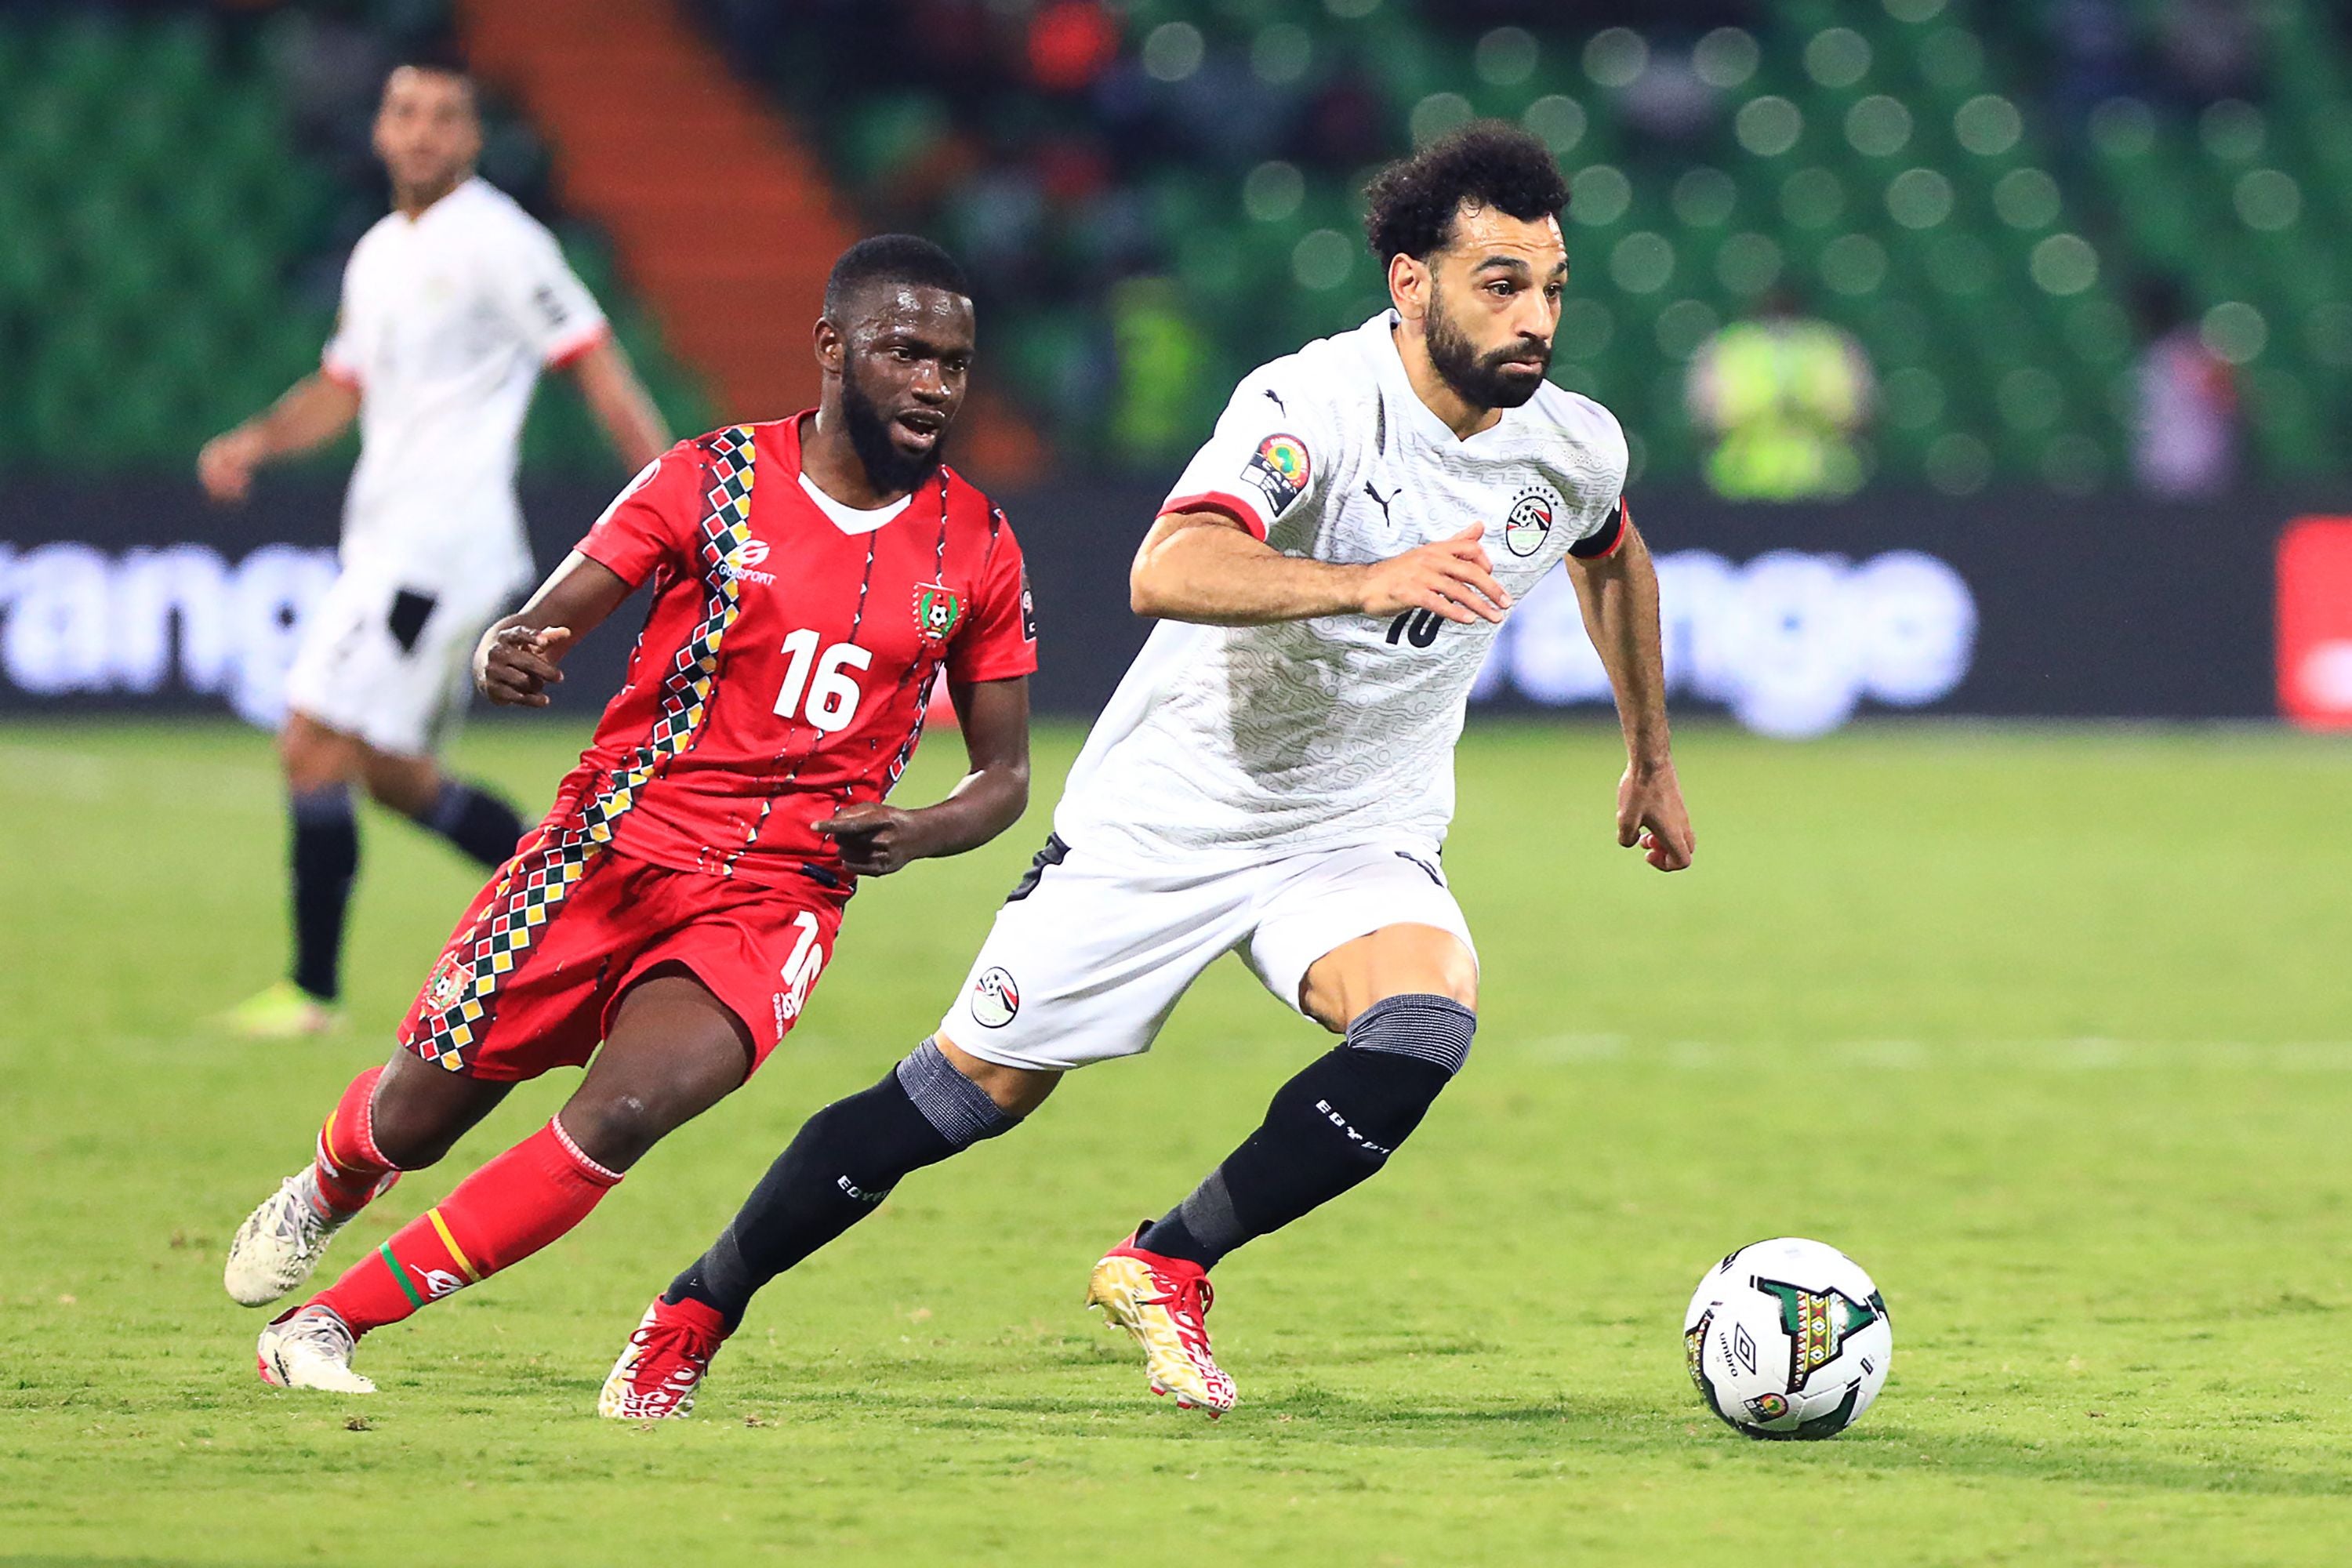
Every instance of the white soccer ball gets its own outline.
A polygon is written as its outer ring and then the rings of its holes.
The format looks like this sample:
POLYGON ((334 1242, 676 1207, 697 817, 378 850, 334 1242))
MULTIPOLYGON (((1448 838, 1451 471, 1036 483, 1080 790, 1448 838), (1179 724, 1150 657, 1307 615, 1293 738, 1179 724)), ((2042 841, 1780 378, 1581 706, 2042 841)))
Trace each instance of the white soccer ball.
POLYGON ((1765 1439, 1812 1439, 1829 1436, 1851 1426, 1869 1408, 1885 1383, 1891 1361, 1892 1338, 1885 1302, 1868 1275, 1846 1255, 1819 1241, 1783 1237, 1755 1243, 1727 1256, 1703 1278, 1685 1314, 1685 1333, 1688 1371, 1701 1395, 1718 1416, 1743 1435, 1765 1439))

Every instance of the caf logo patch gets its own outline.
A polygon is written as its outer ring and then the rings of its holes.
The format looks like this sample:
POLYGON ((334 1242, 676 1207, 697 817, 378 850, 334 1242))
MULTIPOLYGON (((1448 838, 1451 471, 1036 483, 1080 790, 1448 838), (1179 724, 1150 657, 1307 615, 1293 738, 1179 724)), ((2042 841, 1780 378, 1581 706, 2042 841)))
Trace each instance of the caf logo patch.
POLYGON ((1541 551, 1552 526, 1559 500, 1548 488, 1538 487, 1521 491, 1515 499, 1503 528, 1505 544, 1513 555, 1525 559, 1541 551))
POLYGON ((919 633, 925 640, 936 642, 945 641, 951 636, 962 617, 963 606, 960 597, 943 585, 936 583, 918 585, 913 592, 913 613, 919 633))
POLYGON ((1000 1028, 1009 1024, 1018 1015, 1020 996, 1016 983, 1007 971, 1000 967, 991 967, 974 981, 971 1007, 974 1018, 985 1027, 1000 1028))
POLYGON ((1265 498, 1271 516, 1277 517, 1302 495, 1311 478, 1311 463, 1305 445, 1297 437, 1277 433, 1265 438, 1245 465, 1242 477, 1265 498))

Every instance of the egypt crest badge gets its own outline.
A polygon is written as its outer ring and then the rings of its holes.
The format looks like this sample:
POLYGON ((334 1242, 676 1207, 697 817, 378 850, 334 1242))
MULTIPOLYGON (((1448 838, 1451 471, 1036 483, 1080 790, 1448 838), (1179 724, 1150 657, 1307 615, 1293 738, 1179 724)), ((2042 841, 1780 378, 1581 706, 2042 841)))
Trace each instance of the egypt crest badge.
POLYGON ((918 584, 913 591, 913 615, 919 635, 929 642, 944 642, 951 637, 961 620, 964 607, 960 596, 940 583, 918 584))

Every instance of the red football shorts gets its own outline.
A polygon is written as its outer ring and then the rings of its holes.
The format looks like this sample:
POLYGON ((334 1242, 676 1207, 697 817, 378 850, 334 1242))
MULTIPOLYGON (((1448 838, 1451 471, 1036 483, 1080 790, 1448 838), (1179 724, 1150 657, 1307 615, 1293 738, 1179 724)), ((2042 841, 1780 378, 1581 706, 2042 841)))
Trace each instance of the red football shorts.
POLYGON ((688 970, 740 1020, 752 1038, 755 1070, 796 1020, 831 952, 846 899, 813 880, 779 887, 664 868, 604 849, 587 857, 567 852, 543 829, 534 834, 472 902, 398 1032, 399 1044, 428 1062, 488 1081, 522 1081, 559 1067, 584 1065, 607 1034, 620 1000, 633 984, 659 965, 688 970))

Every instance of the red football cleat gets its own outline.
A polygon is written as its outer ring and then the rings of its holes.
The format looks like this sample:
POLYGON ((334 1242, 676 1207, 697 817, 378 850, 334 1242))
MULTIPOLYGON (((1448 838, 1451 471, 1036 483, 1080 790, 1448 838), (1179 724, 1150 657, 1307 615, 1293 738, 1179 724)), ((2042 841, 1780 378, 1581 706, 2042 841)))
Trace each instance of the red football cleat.
POLYGON ((656 1298, 645 1314, 601 1388, 597 1414, 604 1417, 629 1421, 687 1416, 711 1359, 727 1337, 720 1313, 708 1304, 689 1299, 672 1304, 656 1298))
POLYGON ((1236 1397, 1234 1381, 1213 1362, 1204 1318, 1213 1300, 1213 1290, 1200 1265, 1139 1249, 1134 1234, 1097 1262, 1088 1283, 1087 1304, 1104 1308, 1107 1321, 1127 1330, 1145 1352, 1150 1388, 1154 1394, 1173 1395, 1180 1407, 1204 1409, 1213 1418, 1231 1409, 1236 1397))

